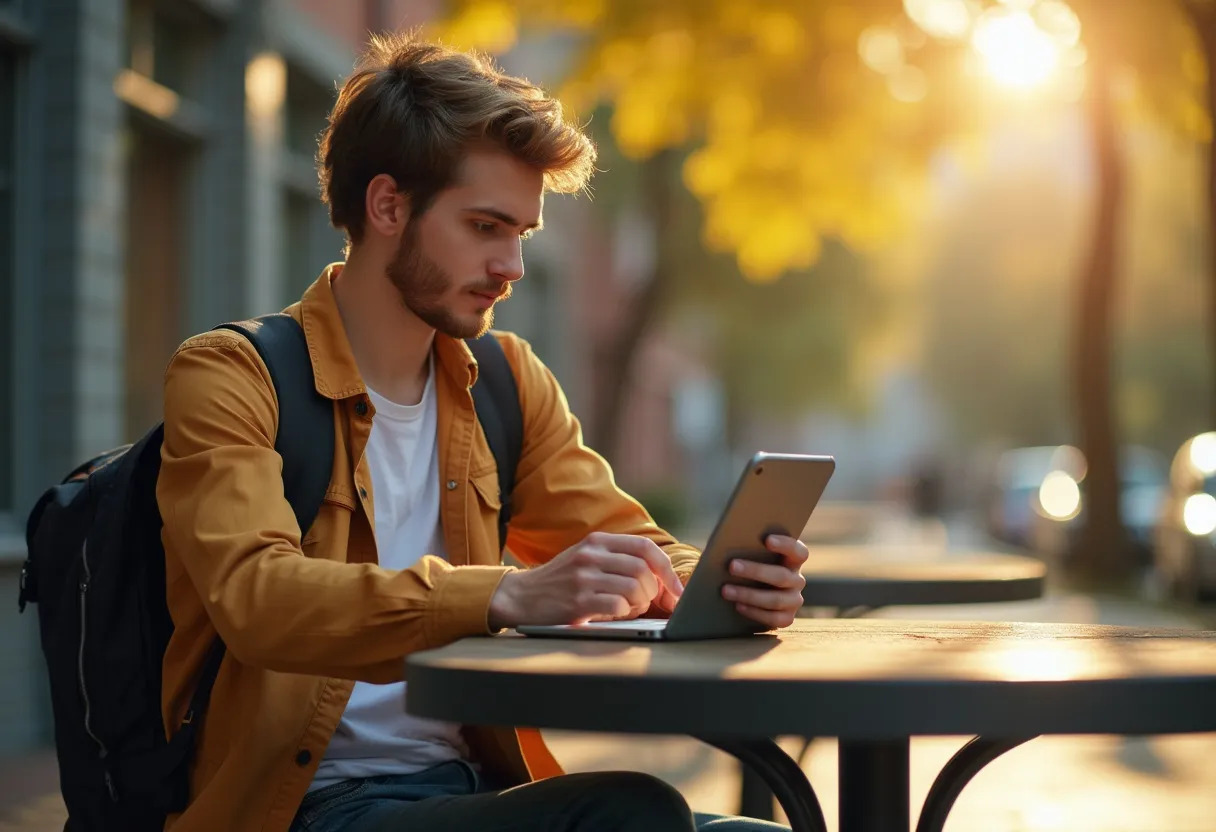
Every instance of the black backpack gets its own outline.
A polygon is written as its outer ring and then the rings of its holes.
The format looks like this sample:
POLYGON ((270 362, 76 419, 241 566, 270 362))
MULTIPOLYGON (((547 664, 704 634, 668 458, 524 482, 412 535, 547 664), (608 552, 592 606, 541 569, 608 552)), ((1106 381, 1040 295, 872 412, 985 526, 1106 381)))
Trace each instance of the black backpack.
MULTIPOLYGON (((183 722, 172 737, 166 738, 161 715, 161 661, 173 628, 165 602, 165 570, 160 517, 155 495, 164 425, 159 425, 133 445, 121 447, 83 463, 39 498, 26 523, 27 558, 22 568, 19 606, 37 602, 42 647, 48 667, 61 791, 69 816, 64 832, 161 832, 167 813, 183 810, 189 799, 188 766, 197 730, 225 651, 218 637, 211 647, 183 722)), ((285 492, 303 532, 312 525, 330 478, 334 442, 332 402, 316 393, 304 332, 290 316, 278 314, 220 327, 240 332, 252 342, 269 370, 279 400, 279 424, 274 448, 282 455, 285 492)), ((490 334, 468 342, 479 363, 479 383, 472 388, 476 411, 498 466, 502 508, 499 519, 500 541, 505 541, 515 472, 522 444, 522 419, 515 381, 498 341, 490 334)))

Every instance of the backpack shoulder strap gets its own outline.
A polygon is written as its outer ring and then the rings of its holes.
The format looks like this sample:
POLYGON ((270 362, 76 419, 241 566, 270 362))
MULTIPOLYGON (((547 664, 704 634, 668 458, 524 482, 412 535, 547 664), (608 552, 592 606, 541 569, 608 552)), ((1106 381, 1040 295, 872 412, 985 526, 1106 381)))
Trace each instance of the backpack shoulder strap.
POLYGON ((295 514, 302 535, 308 531, 316 517, 331 478, 334 448, 333 403, 316 391, 312 364, 304 332, 295 319, 284 313, 276 313, 241 322, 224 324, 220 328, 238 332, 250 340, 268 368, 279 403, 279 423, 274 446, 283 459, 283 478, 285 495, 295 514))
MULTIPOLYGON (((283 313, 276 313, 245 321, 222 324, 216 328, 236 331, 251 342, 267 367, 278 399, 279 415, 275 446, 283 461, 282 475, 285 495, 295 515, 302 535, 310 528, 318 512, 331 477, 335 441, 332 402, 316 391, 312 363, 303 329, 292 317, 283 313)), ((184 718, 169 742, 165 754, 147 758, 133 770, 141 780, 156 772, 148 766, 162 771, 173 770, 183 762, 192 751, 200 717, 206 710, 226 649, 218 635, 210 646, 184 718)), ((167 811, 179 811, 185 807, 187 794, 174 793, 161 796, 167 811)))
MULTIPOLYGON (((236 331, 250 340, 268 368, 279 404, 279 420, 274 446, 284 460, 282 473, 285 495, 295 515, 302 535, 310 528, 318 512, 331 477, 335 441, 332 402, 316 392, 313 369, 303 329, 291 316, 277 312, 247 321, 224 324, 217 328, 236 331)), ((209 649, 182 727, 171 743, 174 755, 184 755, 192 747, 196 716, 204 713, 225 652, 224 642, 218 636, 209 649)))
POLYGON ((472 389, 475 410, 497 465, 501 506, 499 516, 499 535, 500 547, 505 547, 508 526, 512 512, 512 493, 523 441, 523 420, 517 384, 501 345, 491 331, 475 339, 468 339, 467 343, 478 363, 478 378, 472 389))

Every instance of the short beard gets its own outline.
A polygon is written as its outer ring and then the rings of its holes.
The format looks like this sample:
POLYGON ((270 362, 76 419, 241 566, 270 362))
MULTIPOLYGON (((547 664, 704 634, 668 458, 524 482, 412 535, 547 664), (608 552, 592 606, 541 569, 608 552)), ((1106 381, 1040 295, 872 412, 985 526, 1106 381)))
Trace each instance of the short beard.
MULTIPOLYGON (((410 222, 402 237, 397 253, 386 269, 387 278, 397 290, 405 307, 425 323, 437 331, 456 339, 478 338, 489 330, 493 324, 494 310, 492 306, 473 323, 467 323, 443 306, 442 300, 455 283, 450 274, 423 253, 418 238, 418 224, 416 219, 410 222)), ((497 286, 485 291, 497 291, 497 286)))

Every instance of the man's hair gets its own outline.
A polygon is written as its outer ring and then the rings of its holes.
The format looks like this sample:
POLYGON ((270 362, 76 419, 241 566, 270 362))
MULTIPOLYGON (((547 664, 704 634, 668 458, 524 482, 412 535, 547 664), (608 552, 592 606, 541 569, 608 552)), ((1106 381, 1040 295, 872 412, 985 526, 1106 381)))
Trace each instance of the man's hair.
POLYGON ((365 194, 370 181, 379 174, 389 174, 411 201, 411 218, 419 216, 429 208, 437 194, 454 183, 460 165, 469 151, 481 147, 499 148, 543 173, 546 190, 571 194, 587 187, 597 154, 591 140, 577 127, 563 120, 561 104, 524 79, 507 75, 485 55, 457 51, 420 40, 410 33, 373 37, 350 78, 343 84, 319 143, 317 159, 322 198, 328 204, 332 226, 345 230, 352 243, 361 241, 365 225, 365 194))

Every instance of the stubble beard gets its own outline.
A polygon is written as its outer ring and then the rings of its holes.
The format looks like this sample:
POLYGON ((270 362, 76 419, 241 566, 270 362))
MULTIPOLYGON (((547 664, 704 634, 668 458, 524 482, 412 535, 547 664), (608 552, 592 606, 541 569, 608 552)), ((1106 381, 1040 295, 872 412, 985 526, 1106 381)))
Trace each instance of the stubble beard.
MULTIPOLYGON (((397 290, 404 306, 425 323, 437 331, 456 339, 478 338, 492 327, 494 319, 494 306, 474 319, 463 319, 443 304, 443 299, 455 283, 455 279, 441 267, 422 252, 418 237, 418 224, 412 220, 401 240, 395 257, 386 269, 387 278, 397 290)), ((497 286, 472 290, 492 292, 499 291, 497 286)), ((510 295, 509 284, 501 299, 510 295)))

